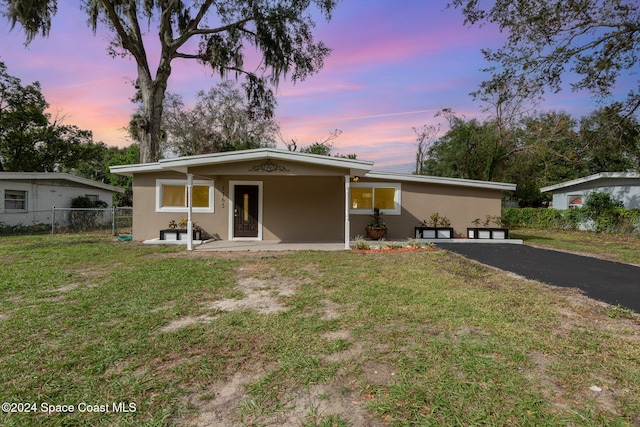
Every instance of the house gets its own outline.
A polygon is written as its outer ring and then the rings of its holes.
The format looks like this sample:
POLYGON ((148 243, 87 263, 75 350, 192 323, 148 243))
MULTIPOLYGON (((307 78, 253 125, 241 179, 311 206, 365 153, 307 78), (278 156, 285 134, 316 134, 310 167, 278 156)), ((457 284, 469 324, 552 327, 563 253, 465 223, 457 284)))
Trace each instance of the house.
POLYGON ((640 173, 632 172, 604 172, 542 188, 540 192, 548 192, 552 193, 552 205, 554 209, 565 210, 572 207, 581 207, 592 192, 605 193, 610 195, 612 199, 622 201, 625 208, 629 209, 640 208, 640 173))
POLYGON ((227 240, 273 240, 293 242, 344 242, 346 248, 355 236, 362 235, 375 207, 380 208, 389 229, 388 239, 405 239, 414 236, 414 227, 435 212, 448 216, 457 233, 462 236, 475 218, 501 214, 501 192, 516 189, 513 184, 377 172, 373 170, 373 162, 264 148, 258 149, 164 159, 154 163, 111 167, 111 173, 133 176, 133 196, 134 204, 133 233, 136 240, 158 239, 161 230, 166 229, 171 221, 189 218, 213 238, 227 240), (193 200, 192 206, 188 207, 188 200, 193 200))
POLYGON ((0 192, 3 202, 0 208, 0 222, 10 226, 22 225, 51 224, 53 208, 69 208, 73 199, 80 196, 85 196, 91 199, 105 201, 110 208, 112 204, 112 194, 117 193, 124 193, 123 189, 102 183, 64 173, 18 172, 0 172, 0 192))

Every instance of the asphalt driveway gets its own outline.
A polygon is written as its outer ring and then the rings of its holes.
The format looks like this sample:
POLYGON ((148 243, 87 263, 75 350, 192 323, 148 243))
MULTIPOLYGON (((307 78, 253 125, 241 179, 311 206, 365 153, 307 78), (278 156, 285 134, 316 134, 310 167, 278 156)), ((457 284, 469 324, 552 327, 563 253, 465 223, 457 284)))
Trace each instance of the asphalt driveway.
POLYGON ((581 289, 589 297, 614 305, 620 305, 640 313, 640 267, 562 252, 523 245, 505 244, 472 244, 438 243, 437 247, 456 253, 490 266, 515 273, 526 278, 561 287, 573 287, 581 289))

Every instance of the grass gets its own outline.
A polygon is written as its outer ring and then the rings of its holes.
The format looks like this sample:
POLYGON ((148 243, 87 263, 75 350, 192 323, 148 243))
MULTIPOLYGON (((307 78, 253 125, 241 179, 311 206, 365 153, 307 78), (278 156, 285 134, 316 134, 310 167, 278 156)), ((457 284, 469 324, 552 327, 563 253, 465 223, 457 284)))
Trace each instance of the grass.
POLYGON ((611 260, 640 265, 640 236, 634 235, 611 235, 611 234, 576 231, 529 229, 517 229, 510 232, 510 237, 516 239, 523 239, 525 243, 557 249, 589 254, 611 260))
POLYGON ((631 425, 640 422, 640 356, 638 316, 619 307, 603 307, 567 289, 554 289, 489 269, 445 251, 397 253, 313 252, 224 255, 187 253, 176 247, 146 246, 94 236, 25 236, 0 239, 0 257, 5 268, 0 279, 0 394, 3 402, 36 403, 36 413, 0 413, 1 426, 39 426, 298 425, 302 426, 413 425, 631 425), (217 302, 247 301, 270 297, 285 309, 265 312, 268 307, 240 305, 234 310, 220 309, 217 302), (73 413, 42 413, 51 405, 72 405, 73 413), (107 406, 109 413, 86 412, 85 404, 107 406), (136 412, 114 412, 132 403, 136 412))

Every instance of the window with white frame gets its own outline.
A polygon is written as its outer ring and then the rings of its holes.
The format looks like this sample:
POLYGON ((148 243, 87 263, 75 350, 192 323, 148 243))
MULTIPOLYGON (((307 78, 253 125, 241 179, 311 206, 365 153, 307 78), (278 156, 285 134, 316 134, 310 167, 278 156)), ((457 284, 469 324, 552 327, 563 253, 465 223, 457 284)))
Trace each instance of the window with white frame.
POLYGON ((18 190, 4 190, 4 210, 27 210, 27 192, 18 190))
POLYGON ((401 183, 373 183, 363 182, 361 183, 351 183, 350 200, 350 213, 355 214, 372 214, 375 208, 379 208, 382 213, 389 215, 401 215, 401 183))
MULTIPOLYGON (((156 181, 156 212, 188 212, 188 189, 186 180, 170 180, 160 179, 156 181)), ((192 190, 193 203, 192 204, 192 211, 197 212, 214 213, 214 181, 210 180, 194 180, 192 190)))
POLYGON ((582 195, 569 195, 568 198, 568 207, 572 208, 573 207, 582 207, 583 205, 583 200, 582 195))

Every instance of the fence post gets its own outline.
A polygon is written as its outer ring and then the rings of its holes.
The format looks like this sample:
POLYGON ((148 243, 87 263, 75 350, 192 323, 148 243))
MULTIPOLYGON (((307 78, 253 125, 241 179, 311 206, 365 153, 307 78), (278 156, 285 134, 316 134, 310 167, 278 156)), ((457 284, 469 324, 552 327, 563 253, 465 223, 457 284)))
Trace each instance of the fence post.
POLYGON ((52 236, 54 234, 55 220, 55 206, 52 207, 52 213, 51 228, 51 232, 52 236))
POLYGON ((112 236, 115 236, 116 234, 116 221, 115 217, 116 213, 116 207, 114 206, 112 206, 112 236))

